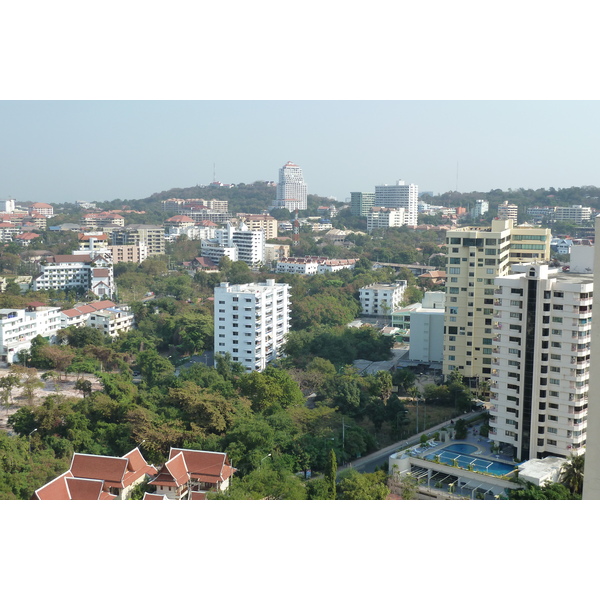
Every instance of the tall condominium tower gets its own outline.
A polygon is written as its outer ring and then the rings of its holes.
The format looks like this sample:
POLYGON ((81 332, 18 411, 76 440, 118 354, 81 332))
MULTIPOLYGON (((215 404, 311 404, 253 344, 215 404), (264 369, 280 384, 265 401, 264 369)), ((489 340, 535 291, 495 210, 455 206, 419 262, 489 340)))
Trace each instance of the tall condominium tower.
POLYGON ((492 372, 493 320, 495 293, 494 278, 509 274, 511 264, 523 262, 540 262, 550 260, 550 229, 532 228, 512 228, 512 220, 492 220, 491 227, 467 227, 449 230, 446 239, 448 251, 446 271, 447 275, 443 373, 447 376, 454 370, 459 370, 472 386, 480 378, 489 378, 492 372))
POLYGON ((263 283, 257 283, 232 285, 224 281, 214 289, 214 349, 217 354, 229 353, 234 361, 243 364, 247 371, 262 371, 268 363, 279 355, 290 327, 290 285, 276 282, 272 278, 263 283))
POLYGON ((276 190, 276 199, 273 206, 280 208, 286 208, 292 212, 295 210, 307 210, 307 186, 303 178, 302 169, 297 165, 289 161, 279 170, 279 180, 276 190))
POLYGON ((375 192, 351 192, 351 200, 350 211, 353 216, 367 216, 371 207, 374 205, 375 197, 375 192))
POLYGON ((547 265, 515 265, 516 273, 497 278, 493 322, 492 375, 490 381, 490 400, 492 404, 490 415, 490 439, 501 444, 512 446, 518 461, 551 456, 565 457, 585 453, 589 387, 593 281, 593 275, 565 274, 547 265))
POLYGON ((404 224, 410 226, 416 226, 418 223, 418 186, 415 184, 407 184, 402 180, 398 180, 396 185, 381 185, 375 187, 375 195, 374 206, 398 209, 403 208, 405 212, 404 215, 404 224))

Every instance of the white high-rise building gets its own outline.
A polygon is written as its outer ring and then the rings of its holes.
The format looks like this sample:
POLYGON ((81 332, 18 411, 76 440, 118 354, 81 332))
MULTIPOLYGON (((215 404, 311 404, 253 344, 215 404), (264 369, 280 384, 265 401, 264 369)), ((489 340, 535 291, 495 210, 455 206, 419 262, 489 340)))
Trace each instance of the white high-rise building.
POLYGON ((471 211, 471 217, 474 219, 479 219, 485 215, 489 210, 489 202, 484 199, 477 199, 473 208, 471 211))
POLYGON ((279 170, 279 180, 276 190, 276 199, 273 206, 279 208, 286 208, 291 211, 298 210, 307 210, 307 186, 303 178, 302 169, 297 165, 289 161, 279 170))
POLYGON ((254 269, 264 263, 265 259, 265 235, 262 229, 251 231, 243 221, 237 229, 228 222, 225 228, 215 230, 215 239, 202 240, 201 245, 201 249, 202 256, 209 258, 218 263, 221 257, 226 256, 232 260, 237 261, 243 261, 254 269))
POLYGON ((393 283, 374 283, 359 289, 359 296, 362 314, 371 315, 382 315, 386 316, 398 310, 403 300, 407 285, 407 280, 400 280, 393 283))
POLYGON ((492 375, 490 381, 490 400, 492 404, 490 415, 490 439, 498 443, 513 446, 516 458, 520 461, 551 456, 566 457, 585 452, 589 394, 593 276, 568 274, 544 265, 515 265, 516 273, 496 278, 497 291, 493 317, 492 375))
POLYGON ((398 180, 395 185, 380 185, 375 187, 375 195, 374 206, 397 209, 404 209, 404 224, 412 227, 416 227, 418 223, 418 185, 414 184, 407 184, 402 180, 398 180))
POLYGON ((279 356, 287 334, 290 328, 290 285, 282 283, 275 283, 275 279, 270 279, 263 283, 257 283, 234 285, 224 282, 214 289, 214 350, 216 354, 230 353, 233 361, 242 363, 247 371, 263 371, 268 363, 279 356))

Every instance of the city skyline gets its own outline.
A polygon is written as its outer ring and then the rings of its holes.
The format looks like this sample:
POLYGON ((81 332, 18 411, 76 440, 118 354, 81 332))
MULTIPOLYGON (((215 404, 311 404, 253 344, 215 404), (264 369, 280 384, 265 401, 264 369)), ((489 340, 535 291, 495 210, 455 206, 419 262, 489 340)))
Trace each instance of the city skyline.
POLYGON ((593 144, 598 133, 597 101, 257 101, 3 101, 0 105, 0 127, 4 142, 0 156, 0 198, 13 198, 22 202, 63 202, 138 199, 173 188, 207 184, 214 180, 237 184, 260 180, 277 181, 281 166, 290 160, 302 169, 309 194, 334 197, 339 201, 349 200, 351 192, 373 192, 376 185, 392 185, 399 179, 436 194, 456 189, 460 192, 599 185, 595 170, 593 144))

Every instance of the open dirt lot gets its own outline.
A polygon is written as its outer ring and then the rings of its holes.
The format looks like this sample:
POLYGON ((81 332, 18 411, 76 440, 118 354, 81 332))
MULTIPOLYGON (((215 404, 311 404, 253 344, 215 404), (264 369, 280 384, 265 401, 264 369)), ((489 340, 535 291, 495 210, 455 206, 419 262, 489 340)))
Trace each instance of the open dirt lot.
MULTIPOLYGON (((51 379, 46 380, 40 379, 45 386, 35 390, 34 406, 42 404, 47 396, 58 394, 71 398, 75 401, 82 398, 82 393, 74 388, 75 384, 78 378, 83 378, 89 380, 92 384, 92 391, 101 390, 101 384, 97 378, 88 374, 84 374, 80 377, 70 373, 66 378, 63 374, 61 381, 57 384, 51 379)), ((13 402, 8 408, 4 405, 0 406, 0 430, 10 430, 7 425, 7 418, 23 406, 27 406, 28 402, 23 394, 23 388, 17 387, 12 390, 13 402)), ((0 368, 0 379, 11 373, 8 368, 0 368)), ((38 370, 38 376, 41 377, 46 371, 42 370, 38 370)))

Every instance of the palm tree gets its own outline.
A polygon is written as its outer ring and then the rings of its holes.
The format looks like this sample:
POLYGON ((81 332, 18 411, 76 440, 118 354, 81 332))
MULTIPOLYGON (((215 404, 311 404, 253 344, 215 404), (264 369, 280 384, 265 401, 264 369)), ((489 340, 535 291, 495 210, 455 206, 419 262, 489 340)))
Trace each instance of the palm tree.
POLYGON ((563 467, 561 474, 560 482, 570 489, 571 493, 574 494, 581 495, 583 486, 585 455, 571 455, 570 459, 563 467))

